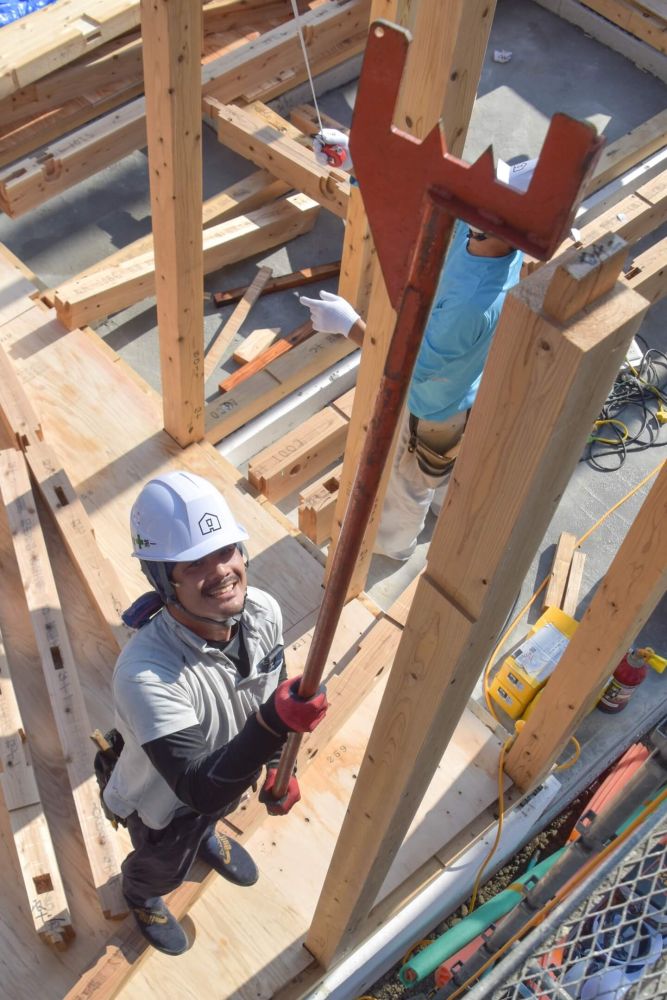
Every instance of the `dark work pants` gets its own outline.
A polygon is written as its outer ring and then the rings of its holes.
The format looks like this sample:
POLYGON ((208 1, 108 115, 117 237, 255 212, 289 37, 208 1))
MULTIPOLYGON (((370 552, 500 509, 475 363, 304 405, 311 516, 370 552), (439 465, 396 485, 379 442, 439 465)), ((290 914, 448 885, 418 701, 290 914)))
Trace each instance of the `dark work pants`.
MULTIPOLYGON (((202 840, 212 832, 219 817, 201 814, 193 811, 178 815, 162 830, 151 829, 142 822, 136 812, 127 817, 127 826, 134 850, 128 855, 121 866, 123 893, 132 906, 143 906, 150 898, 165 895, 177 888, 186 878, 195 859, 202 840)), ((220 815, 230 812, 228 807, 220 815)))

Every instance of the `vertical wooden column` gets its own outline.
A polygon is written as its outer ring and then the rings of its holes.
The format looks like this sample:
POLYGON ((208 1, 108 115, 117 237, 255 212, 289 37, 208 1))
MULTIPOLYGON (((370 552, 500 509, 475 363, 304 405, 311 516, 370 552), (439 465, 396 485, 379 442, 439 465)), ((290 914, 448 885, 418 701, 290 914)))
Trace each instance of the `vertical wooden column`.
POLYGON ((626 537, 553 674, 506 758, 506 771, 522 791, 531 787, 542 779, 562 751, 581 720, 593 706, 604 684, 667 589, 667 462, 665 462, 626 537))
POLYGON ((152 222, 155 251, 157 305, 164 418, 165 430, 183 447, 204 437, 204 372, 202 219, 201 66, 202 8, 198 0, 141 0, 141 11, 152 222))
POLYGON ((542 309, 552 267, 547 266, 509 293, 431 548, 427 565, 418 587, 306 942, 307 946, 325 967, 339 950, 347 949, 369 911, 447 745, 581 452, 589 430, 648 304, 639 295, 628 296, 619 282, 597 305, 589 306, 568 327, 547 318, 542 309))
MULTIPOLYGON (((414 30, 395 120, 397 126, 422 139, 442 116, 448 147, 453 154, 461 156, 478 84, 495 7, 495 0, 419 0, 415 3, 393 1, 393 10, 389 0, 375 0, 370 18, 385 17, 414 30)), ((328 572, 356 472, 396 316, 388 297, 364 217, 349 214, 339 293, 362 305, 358 310, 368 321, 348 437, 327 565, 328 572), (363 308, 368 296, 369 278, 372 282, 367 318, 363 308)), ((391 466, 391 458, 378 491, 373 511, 348 592, 348 600, 364 590, 391 466)), ((358 189, 350 210, 360 202, 358 189)))

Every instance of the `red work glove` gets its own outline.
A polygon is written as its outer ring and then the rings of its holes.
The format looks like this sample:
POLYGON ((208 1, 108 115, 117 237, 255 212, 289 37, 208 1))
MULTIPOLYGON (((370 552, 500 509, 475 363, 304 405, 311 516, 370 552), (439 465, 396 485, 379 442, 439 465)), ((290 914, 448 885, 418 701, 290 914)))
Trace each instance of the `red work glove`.
POLYGON ((259 712, 266 725, 278 735, 285 735, 289 732, 312 732, 322 720, 328 708, 325 689, 322 685, 312 698, 302 698, 297 694, 301 677, 283 681, 271 695, 267 701, 260 706, 259 712))
POLYGON ((266 807, 269 815, 286 815, 301 798, 299 786, 296 776, 292 775, 285 793, 280 799, 274 798, 272 791, 277 773, 277 768, 268 768, 266 778, 259 795, 259 799, 266 807))

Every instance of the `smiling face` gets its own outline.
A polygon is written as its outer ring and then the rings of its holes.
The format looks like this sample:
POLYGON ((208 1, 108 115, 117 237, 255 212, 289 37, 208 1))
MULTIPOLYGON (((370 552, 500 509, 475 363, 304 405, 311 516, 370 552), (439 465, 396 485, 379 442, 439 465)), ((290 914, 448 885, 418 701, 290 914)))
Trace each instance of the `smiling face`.
POLYGON ((218 630, 213 622, 223 622, 243 609, 247 586, 246 570, 242 554, 235 543, 215 551, 195 561, 176 563, 171 576, 182 609, 170 607, 171 613, 194 631, 206 638, 215 638, 209 632, 218 630), (180 610, 211 620, 211 627, 181 615, 180 610))

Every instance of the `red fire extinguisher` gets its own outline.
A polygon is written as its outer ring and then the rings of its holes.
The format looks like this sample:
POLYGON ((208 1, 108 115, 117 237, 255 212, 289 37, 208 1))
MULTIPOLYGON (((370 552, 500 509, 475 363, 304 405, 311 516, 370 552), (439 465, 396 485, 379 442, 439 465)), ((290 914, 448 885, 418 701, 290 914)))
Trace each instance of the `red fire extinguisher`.
POLYGON ((601 711, 612 714, 622 711, 627 705, 634 691, 646 678, 649 669, 640 650, 631 649, 617 666, 597 705, 601 711))

